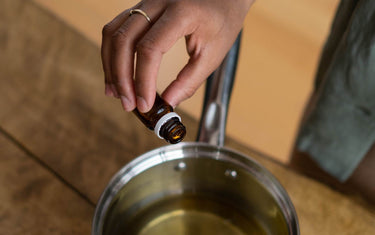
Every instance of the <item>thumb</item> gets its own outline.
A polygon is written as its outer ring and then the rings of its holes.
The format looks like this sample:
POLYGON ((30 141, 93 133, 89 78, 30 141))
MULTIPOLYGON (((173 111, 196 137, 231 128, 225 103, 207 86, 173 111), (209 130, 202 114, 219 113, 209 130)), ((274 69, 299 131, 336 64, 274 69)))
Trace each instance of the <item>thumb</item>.
POLYGON ((216 68, 210 64, 208 59, 203 58, 203 56, 200 56, 196 58, 190 58, 189 62, 185 65, 176 78, 165 90, 162 95, 163 99, 175 108, 179 103, 191 97, 204 82, 207 78, 213 71, 216 68))

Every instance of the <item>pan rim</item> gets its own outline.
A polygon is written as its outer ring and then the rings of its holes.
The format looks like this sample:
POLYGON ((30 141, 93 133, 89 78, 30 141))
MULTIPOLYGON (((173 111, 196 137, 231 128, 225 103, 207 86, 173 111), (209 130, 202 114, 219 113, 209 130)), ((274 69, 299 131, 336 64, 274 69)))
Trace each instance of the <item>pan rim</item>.
POLYGON ((236 150, 229 148, 198 142, 186 142, 173 145, 163 146, 147 152, 135 158, 122 167, 110 180, 100 197, 96 207, 92 224, 92 235, 101 235, 102 233, 105 217, 108 209, 112 201, 117 194, 131 179, 150 168, 168 161, 190 158, 202 157, 229 162, 243 168, 254 176, 267 190, 273 197, 279 205, 282 211, 289 230, 289 234, 300 234, 299 229, 299 224, 297 214, 293 204, 288 194, 281 184, 273 174, 253 158, 236 150), (190 155, 184 155, 188 150, 191 151, 190 155))

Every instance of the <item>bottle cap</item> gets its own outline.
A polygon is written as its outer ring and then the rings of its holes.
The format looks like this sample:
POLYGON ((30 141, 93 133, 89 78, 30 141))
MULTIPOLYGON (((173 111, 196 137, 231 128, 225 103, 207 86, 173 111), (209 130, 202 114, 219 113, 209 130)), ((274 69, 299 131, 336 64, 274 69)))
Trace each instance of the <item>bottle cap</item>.
POLYGON ((181 118, 177 113, 173 112, 169 112, 171 113, 168 113, 161 117, 156 124, 154 130, 155 134, 161 139, 163 139, 163 137, 161 137, 159 133, 162 126, 168 121, 172 118, 177 117, 181 122, 181 118))

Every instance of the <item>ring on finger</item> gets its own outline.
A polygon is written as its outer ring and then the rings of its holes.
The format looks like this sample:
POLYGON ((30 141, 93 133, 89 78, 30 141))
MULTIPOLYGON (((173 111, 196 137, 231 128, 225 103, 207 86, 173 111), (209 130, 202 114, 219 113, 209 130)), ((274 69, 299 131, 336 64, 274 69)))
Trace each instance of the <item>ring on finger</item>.
POLYGON ((143 10, 139 9, 132 9, 131 11, 130 9, 129 16, 130 16, 134 14, 139 14, 145 17, 147 21, 151 24, 151 20, 150 18, 143 10))

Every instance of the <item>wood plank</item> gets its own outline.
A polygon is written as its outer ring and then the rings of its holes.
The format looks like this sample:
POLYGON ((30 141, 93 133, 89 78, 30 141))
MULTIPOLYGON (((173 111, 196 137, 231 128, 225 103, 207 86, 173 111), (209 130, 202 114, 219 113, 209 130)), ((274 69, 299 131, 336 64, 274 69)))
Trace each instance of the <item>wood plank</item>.
POLYGON ((89 234, 91 229, 91 220, 93 215, 94 209, 93 205, 84 200, 75 192, 56 178, 53 174, 40 165, 8 139, 0 131, 0 225, 0 234, 24 235, 25 234, 89 234))
MULTIPOLYGON (((95 203, 108 181, 116 171, 133 158, 164 143, 158 140, 137 121, 133 114, 121 111, 118 101, 104 97, 102 76, 99 54, 99 48, 43 10, 27 1, 10 0, 0 3, 0 29, 5 42, 4 50, 0 57, 0 76, 8 79, 0 79, 0 110, 6 109, 7 113, 0 113, 0 126, 67 181, 95 203)), ((250 150, 229 138, 228 145, 255 158, 275 174, 285 187, 295 204, 301 223, 302 234, 348 234, 375 234, 375 214, 356 200, 336 192, 323 185, 299 175, 250 150)), ((187 115, 182 116, 188 128, 188 140, 193 140, 198 124, 187 115)))

